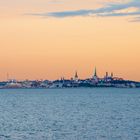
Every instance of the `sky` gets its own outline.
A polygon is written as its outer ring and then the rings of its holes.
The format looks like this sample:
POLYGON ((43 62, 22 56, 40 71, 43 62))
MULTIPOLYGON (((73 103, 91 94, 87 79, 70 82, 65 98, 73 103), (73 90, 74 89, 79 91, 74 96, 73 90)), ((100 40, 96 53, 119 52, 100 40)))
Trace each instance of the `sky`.
POLYGON ((10 79, 24 80, 25 79, 49 79, 51 80, 63 77, 70 78, 74 76, 75 71, 78 71, 79 78, 87 78, 93 75, 95 66, 97 69, 97 73, 99 77, 103 77, 106 71, 114 73, 114 76, 132 80, 140 81, 140 7, 140 0, 11 0, 0 0, 0 80, 6 80, 8 73, 10 79))

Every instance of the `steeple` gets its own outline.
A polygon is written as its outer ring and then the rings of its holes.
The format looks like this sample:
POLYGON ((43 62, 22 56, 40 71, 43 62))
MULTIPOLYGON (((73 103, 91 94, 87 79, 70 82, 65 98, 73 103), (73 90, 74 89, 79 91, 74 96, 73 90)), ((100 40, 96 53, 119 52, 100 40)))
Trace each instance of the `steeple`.
POLYGON ((75 78, 78 78, 78 75, 76 70, 75 74, 75 78))
POLYGON ((74 78, 76 82, 77 80, 78 82, 78 74, 76 70, 74 78))
POLYGON ((94 74, 92 78, 92 80, 94 84, 99 82, 97 81, 100 79, 98 79, 96 67, 95 66, 94 74))
POLYGON ((113 71, 111 74, 111 77, 113 77, 113 71))
POLYGON ((97 76, 96 66, 94 72, 94 77, 98 77, 97 76))
POLYGON ((108 72, 106 72, 106 79, 108 76, 108 72))

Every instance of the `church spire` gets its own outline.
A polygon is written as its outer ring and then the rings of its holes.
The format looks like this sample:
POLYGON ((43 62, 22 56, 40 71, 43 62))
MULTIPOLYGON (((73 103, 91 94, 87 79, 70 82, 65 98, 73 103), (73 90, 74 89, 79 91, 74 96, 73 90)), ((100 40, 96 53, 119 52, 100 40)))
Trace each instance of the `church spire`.
POLYGON ((76 70, 75 74, 75 78, 78 78, 78 75, 76 70))
POLYGON ((113 72, 111 72, 111 77, 113 77, 113 72))
POLYGON ((75 73, 74 80, 77 81, 78 81, 78 75, 77 70, 75 73))
POLYGON ((97 77, 97 73, 96 66, 94 72, 94 77, 97 77))

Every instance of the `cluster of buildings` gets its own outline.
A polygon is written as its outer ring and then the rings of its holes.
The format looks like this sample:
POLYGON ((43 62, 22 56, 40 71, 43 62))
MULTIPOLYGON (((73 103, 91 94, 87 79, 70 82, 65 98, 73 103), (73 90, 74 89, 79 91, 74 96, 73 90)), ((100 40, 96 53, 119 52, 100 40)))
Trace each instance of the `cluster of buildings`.
POLYGON ((98 77, 97 72, 95 67, 95 70, 93 76, 91 76, 91 78, 84 79, 80 79, 77 72, 75 72, 75 74, 73 78, 69 79, 61 78, 62 79, 52 81, 48 80, 29 80, 21 81, 13 80, 9 80, 2 82, 0 82, 0 88, 65 88, 82 87, 110 87, 127 88, 135 88, 140 87, 140 82, 138 82, 127 80, 121 79, 123 78, 114 77, 113 73, 112 73, 109 75, 108 71, 103 78, 98 77))

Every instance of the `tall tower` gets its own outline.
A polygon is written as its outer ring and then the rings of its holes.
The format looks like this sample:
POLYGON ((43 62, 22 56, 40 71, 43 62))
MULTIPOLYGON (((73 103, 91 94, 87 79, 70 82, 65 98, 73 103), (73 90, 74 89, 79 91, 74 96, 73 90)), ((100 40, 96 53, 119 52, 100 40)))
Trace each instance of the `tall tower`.
POLYGON ((106 72, 106 77, 105 75, 106 79, 108 76, 108 72, 106 72))
POLYGON ((94 77, 98 77, 97 76, 96 66, 94 72, 94 77))
POLYGON ((75 73, 74 80, 77 81, 78 81, 78 75, 77 70, 75 73))
POLYGON ((111 76, 113 79, 113 73, 112 71, 111 76))
POLYGON ((95 82, 93 83, 98 83, 98 79, 96 67, 95 66, 94 74, 92 78, 92 80, 95 82))
POLYGON ((97 71, 95 66, 94 72, 93 79, 96 78, 97 78, 97 71))

